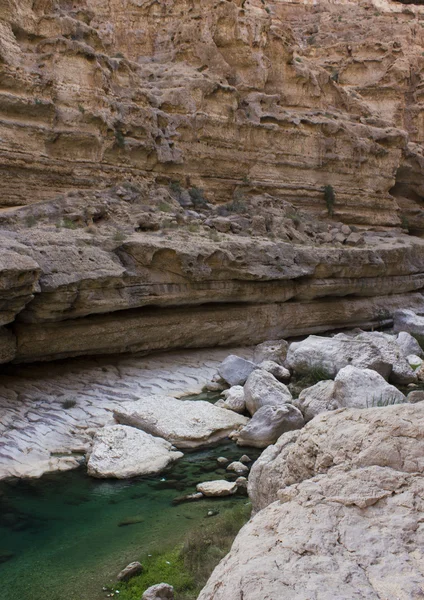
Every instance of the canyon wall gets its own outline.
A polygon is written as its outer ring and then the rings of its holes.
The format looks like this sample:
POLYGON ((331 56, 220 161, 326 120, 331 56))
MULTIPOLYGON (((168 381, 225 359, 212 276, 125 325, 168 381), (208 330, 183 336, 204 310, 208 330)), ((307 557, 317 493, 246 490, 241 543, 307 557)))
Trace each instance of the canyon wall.
POLYGON ((43 360, 77 355, 201 346, 256 343, 264 339, 355 326, 374 327, 388 322, 394 309, 405 306, 424 311, 422 292, 424 275, 422 233, 424 119, 421 95, 424 60, 424 6, 383 0, 330 2, 171 0, 4 0, 0 7, 0 221, 2 249, 0 279, 0 362, 43 360))

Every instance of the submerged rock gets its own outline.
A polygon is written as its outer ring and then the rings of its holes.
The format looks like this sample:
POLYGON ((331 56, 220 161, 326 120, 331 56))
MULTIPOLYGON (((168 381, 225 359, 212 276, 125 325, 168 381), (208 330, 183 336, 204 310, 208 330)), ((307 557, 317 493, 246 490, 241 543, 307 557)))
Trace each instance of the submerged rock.
POLYGON ((234 430, 246 424, 248 419, 231 411, 219 408, 205 401, 186 401, 163 397, 148 397, 143 400, 124 403, 118 408, 114 410, 114 417, 119 422, 142 430, 153 435, 164 438, 178 448, 194 448, 211 444, 226 438, 234 430))
POLYGON ((292 400, 292 396, 287 386, 279 381, 270 373, 260 369, 256 369, 249 377, 244 387, 246 407, 250 414, 253 416, 257 410, 264 406, 280 406, 292 400))
POLYGON ((245 427, 231 436, 236 440, 238 445, 245 446, 251 446, 259 448, 264 448, 276 442, 279 437, 284 433, 288 431, 299 429, 304 426, 305 422, 301 411, 291 404, 288 403, 281 406, 264 406, 259 409, 245 427))
POLYGON ((218 368, 218 373, 226 382, 232 386, 243 385, 252 371, 258 367, 252 362, 234 355, 230 355, 224 360, 218 368))
POLYGON ((112 425, 99 430, 94 439, 92 447, 88 455, 87 471, 90 476, 101 478, 113 477, 121 479, 150 474, 158 473, 164 469, 169 463, 182 457, 182 453, 178 451, 167 441, 126 425, 112 425))

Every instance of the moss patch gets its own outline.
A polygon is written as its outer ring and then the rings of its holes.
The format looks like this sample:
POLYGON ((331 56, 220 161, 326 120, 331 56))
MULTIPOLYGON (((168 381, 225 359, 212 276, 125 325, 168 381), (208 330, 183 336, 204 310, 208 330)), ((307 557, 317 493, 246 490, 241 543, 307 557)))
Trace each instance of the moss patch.
POLYGON ((250 503, 244 503, 207 520, 201 527, 197 527, 187 534, 183 544, 162 553, 154 554, 141 559, 144 569, 143 573, 125 583, 119 583, 112 589, 120 591, 119 598, 123 600, 139 600, 146 589, 151 586, 163 582, 168 583, 174 587, 176 600, 195 600, 215 567, 228 552, 237 533, 249 518, 251 510, 250 503))

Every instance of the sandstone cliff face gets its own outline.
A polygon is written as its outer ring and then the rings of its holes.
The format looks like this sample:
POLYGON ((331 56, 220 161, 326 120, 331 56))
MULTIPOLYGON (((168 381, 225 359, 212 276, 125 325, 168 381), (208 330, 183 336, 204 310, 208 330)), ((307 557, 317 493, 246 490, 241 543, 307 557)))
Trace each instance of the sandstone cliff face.
POLYGON ((2 254, 0 300, 0 362, 42 360, 76 355, 215 345, 252 344, 267 339, 348 326, 382 325, 396 308, 423 310, 424 249, 420 238, 354 232, 347 223, 365 228, 422 231, 422 108, 420 99, 424 8, 382 0, 350 2, 187 1, 99 0, 4 0, 0 8, 0 153, 2 254))
POLYGON ((227 201, 242 182, 248 194, 252 188, 269 192, 318 213, 326 210, 321 189, 330 183, 337 192, 336 216, 343 221, 365 224, 397 225, 409 218, 411 226, 421 230, 423 120, 421 98, 424 31, 423 7, 381 0, 348 2, 327 2, 193 1, 49 0, 26 1, 6 0, 0 9, 1 86, 0 91, 1 176, 4 190, 2 206, 14 206, 47 199, 70 189, 95 189, 124 180, 158 182, 174 180, 204 188, 209 201, 227 201))

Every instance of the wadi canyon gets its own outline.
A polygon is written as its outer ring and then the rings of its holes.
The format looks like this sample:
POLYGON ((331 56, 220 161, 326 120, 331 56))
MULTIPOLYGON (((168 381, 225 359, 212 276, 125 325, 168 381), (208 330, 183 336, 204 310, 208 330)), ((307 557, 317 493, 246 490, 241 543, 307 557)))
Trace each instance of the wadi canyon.
MULTIPOLYGON (((255 514, 239 534, 228 557, 219 564, 198 598, 214 600, 410 599, 424 597, 421 541, 423 353, 418 343, 424 340, 424 83, 424 2, 397 0, 0 0, 0 481, 0 509, 15 481, 48 477, 87 465, 89 474, 99 478, 147 477, 139 487, 145 495, 154 473, 176 474, 182 478, 178 507, 168 511, 169 495, 157 501, 169 527, 178 509, 185 518, 201 519, 201 500, 215 518, 213 502, 245 502, 248 492, 255 514), (192 451, 214 474, 212 484, 180 474, 190 468, 192 451), (215 455, 224 441, 231 447, 231 471, 215 455), (256 458, 245 468, 235 442, 256 458), (215 406, 199 395, 203 389, 216 394, 215 406)), ((146 598, 170 598, 171 590, 163 588, 146 593, 146 598)), ((68 587, 69 600, 98 600, 98 596, 82 598, 68 587)), ((30 591, 16 584, 20 600, 30 591)))

